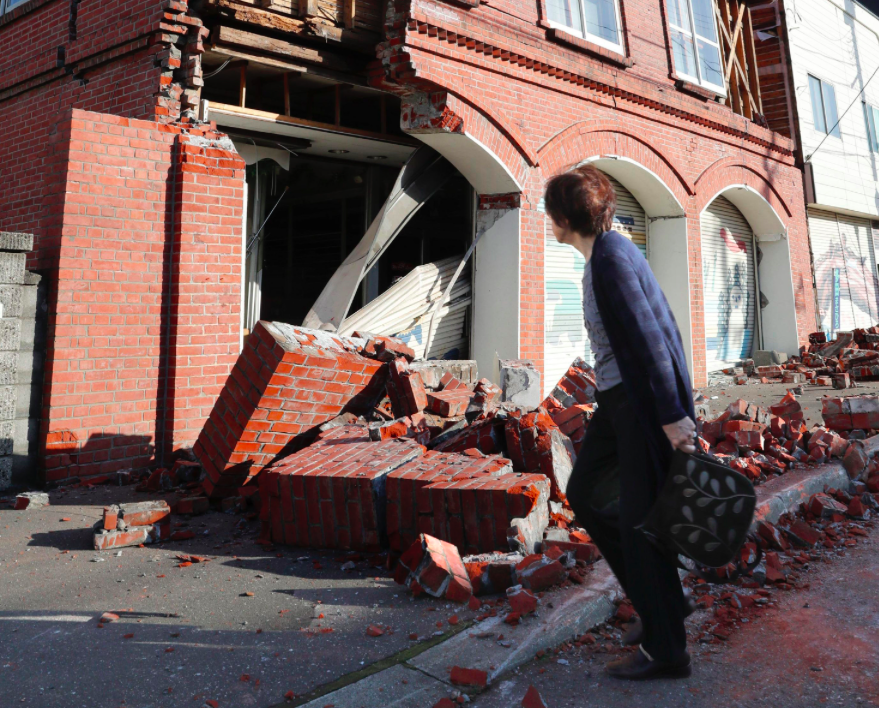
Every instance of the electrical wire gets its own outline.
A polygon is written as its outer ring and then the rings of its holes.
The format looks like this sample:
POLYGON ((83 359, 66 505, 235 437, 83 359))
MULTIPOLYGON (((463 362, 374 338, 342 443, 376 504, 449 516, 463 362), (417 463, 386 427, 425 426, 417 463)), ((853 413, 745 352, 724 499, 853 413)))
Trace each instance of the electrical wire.
POLYGON ((216 75, 222 71, 232 60, 232 58, 229 58, 215 70, 209 73, 202 76, 202 79, 207 79, 212 77, 216 75))

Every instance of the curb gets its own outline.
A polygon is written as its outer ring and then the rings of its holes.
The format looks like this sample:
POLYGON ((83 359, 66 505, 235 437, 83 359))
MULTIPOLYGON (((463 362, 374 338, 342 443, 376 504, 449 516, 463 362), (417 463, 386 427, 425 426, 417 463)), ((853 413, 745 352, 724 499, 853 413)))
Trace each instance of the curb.
MULTIPOLYGON (((502 617, 492 617, 395 666, 373 674, 366 679, 354 682, 339 690, 325 694, 305 704, 300 708, 325 708, 328 704, 338 708, 427 708, 454 689, 447 679, 453 665, 486 671, 489 685, 532 659, 538 651, 550 648, 581 634, 613 616, 617 599, 622 596, 622 591, 605 561, 595 563, 586 585, 572 587, 544 596, 536 621, 525 621, 514 627, 504 624, 502 617), (511 646, 503 648, 496 638, 500 633, 511 646), (491 632, 491 637, 478 637, 491 632)), ((841 463, 829 463, 814 469, 789 472, 758 487, 754 526, 760 521, 775 523, 782 514, 793 510, 812 494, 823 491, 825 487, 841 487, 850 480, 841 463)))

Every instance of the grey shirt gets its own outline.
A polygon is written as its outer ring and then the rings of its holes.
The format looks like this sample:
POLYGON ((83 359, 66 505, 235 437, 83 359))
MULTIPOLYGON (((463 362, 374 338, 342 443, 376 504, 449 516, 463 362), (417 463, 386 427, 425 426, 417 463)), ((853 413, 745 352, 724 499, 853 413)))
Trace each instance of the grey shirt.
POLYGON ((591 260, 586 263, 582 282, 584 319, 591 348, 595 361, 596 384, 599 391, 605 391, 621 383, 622 378, 597 306, 592 279, 591 260))

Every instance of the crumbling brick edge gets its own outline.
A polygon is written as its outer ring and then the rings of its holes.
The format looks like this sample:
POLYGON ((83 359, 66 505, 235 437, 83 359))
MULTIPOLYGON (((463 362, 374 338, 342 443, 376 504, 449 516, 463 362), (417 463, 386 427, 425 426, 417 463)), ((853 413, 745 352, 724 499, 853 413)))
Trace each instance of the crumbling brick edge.
MULTIPOLYGON (((535 622, 523 623, 514 629, 504 624, 502 616, 492 617, 474 626, 480 633, 497 631, 514 640, 512 648, 505 648, 494 642, 474 638, 471 631, 462 631, 439 638, 436 644, 405 661, 402 665, 434 679, 437 685, 449 690, 448 666, 458 665, 487 671, 489 686, 532 659, 538 651, 551 648, 584 633, 613 616, 622 591, 606 563, 600 560, 595 564, 586 584, 551 593, 552 609, 543 608, 535 622)), ((827 487, 840 488, 849 479, 841 463, 833 462, 812 469, 792 471, 759 487, 755 521, 764 520, 775 523, 782 514, 796 509, 800 502, 827 487)), ((360 681, 354 681, 335 691, 320 691, 319 696, 305 703, 293 703, 304 708, 324 708, 327 704, 348 705, 347 701, 364 694, 360 681)), ((423 682, 412 683, 413 696, 425 690, 423 682)), ((382 670, 368 674, 372 682, 381 681, 382 670)), ((401 664, 394 662, 394 667, 382 669, 386 673, 401 664)))

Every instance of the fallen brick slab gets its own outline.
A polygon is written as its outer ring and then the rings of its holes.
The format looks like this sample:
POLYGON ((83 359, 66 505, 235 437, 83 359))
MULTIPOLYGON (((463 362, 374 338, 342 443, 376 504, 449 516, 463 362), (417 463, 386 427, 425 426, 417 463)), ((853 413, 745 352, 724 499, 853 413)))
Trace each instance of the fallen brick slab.
POLYGON ((388 393, 392 401, 394 412, 397 417, 411 416, 424 410, 428 405, 428 397, 421 376, 417 371, 411 371, 407 361, 402 358, 389 363, 389 370, 388 393))
POLYGON ((505 446, 505 431, 506 415, 499 415, 497 411, 493 411, 484 418, 476 421, 451 434, 437 442, 433 442, 433 449, 442 452, 462 452, 466 450, 475 448, 486 454, 503 453, 505 446))
POLYGON ((171 510, 166 500, 156 500, 152 501, 136 502, 114 505, 104 508, 104 522, 107 528, 116 528, 117 520, 124 527, 147 526, 170 521, 171 510), (112 517, 112 524, 108 521, 112 517))
POLYGON ((445 418, 450 418, 464 415, 474 396, 473 392, 466 388, 461 389, 454 389, 432 392, 427 394, 427 399, 429 410, 434 413, 445 418))
POLYGON ((410 588, 416 596, 424 592, 436 598, 443 598, 457 603, 467 602, 473 593, 472 587, 467 571, 455 546, 427 534, 421 534, 416 540, 402 555, 395 571, 395 581, 410 588))
POLYGON ((575 455, 571 441, 560 431, 545 409, 541 407, 523 416, 512 416, 506 421, 505 434, 508 455, 513 462, 514 470, 532 473, 544 474, 551 482, 551 499, 558 501, 562 499, 572 472, 575 455))
POLYGON ((594 371, 590 365, 583 359, 578 357, 571 365, 565 374, 555 387, 543 405, 549 409, 556 407, 550 399, 555 399, 558 405, 564 408, 569 408, 577 404, 590 404, 595 402, 596 385, 594 371))
POLYGON ((423 454, 424 448, 410 439, 400 438, 378 443, 369 441, 368 432, 356 426, 343 426, 323 433, 318 441, 308 447, 281 460, 263 471, 259 481, 261 505, 260 517, 263 525, 262 539, 293 546, 380 551, 385 534, 385 491, 386 475, 423 454), (361 441, 366 434, 366 442, 361 441))
POLYGON ((422 456, 390 472, 386 480, 387 509, 386 513, 388 541, 391 549, 398 552, 405 550, 423 533, 435 535, 452 543, 462 550, 468 547, 468 537, 478 542, 479 536, 478 525, 470 528, 468 533, 463 523, 461 503, 464 498, 455 485, 443 485, 440 493, 432 494, 431 489, 436 482, 465 481, 484 477, 493 478, 512 473, 512 463, 507 459, 497 456, 482 458, 429 451, 422 456))
POLYGON ((194 452, 207 474, 202 483, 207 494, 215 499, 235 495, 238 488, 253 478, 298 436, 305 434, 350 408, 367 408, 384 389, 387 377, 387 364, 357 354, 357 343, 325 332, 294 327, 286 324, 260 321, 250 335, 194 447, 194 452))

